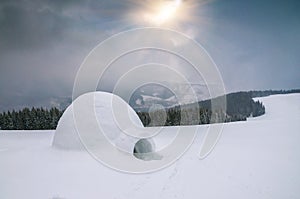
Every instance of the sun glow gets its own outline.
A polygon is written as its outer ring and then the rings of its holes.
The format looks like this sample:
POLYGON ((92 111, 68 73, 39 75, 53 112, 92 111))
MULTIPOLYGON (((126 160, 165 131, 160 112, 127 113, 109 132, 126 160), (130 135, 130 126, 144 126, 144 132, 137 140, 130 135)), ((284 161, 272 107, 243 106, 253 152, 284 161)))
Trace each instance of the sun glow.
POLYGON ((174 0, 170 1, 161 1, 153 5, 153 7, 151 10, 151 12, 144 14, 144 19, 149 22, 155 25, 161 25, 176 19, 177 18, 179 14, 179 10, 181 6, 182 2, 182 0, 174 0))
POLYGON ((140 26, 144 26, 151 27, 149 26, 169 28, 180 30, 179 29, 183 30, 183 26, 187 25, 196 21, 198 24, 202 20, 194 14, 196 10, 202 1, 210 1, 208 0, 138 0, 140 1, 134 0, 130 0, 132 3, 132 9, 128 12, 127 16, 128 20, 140 26))

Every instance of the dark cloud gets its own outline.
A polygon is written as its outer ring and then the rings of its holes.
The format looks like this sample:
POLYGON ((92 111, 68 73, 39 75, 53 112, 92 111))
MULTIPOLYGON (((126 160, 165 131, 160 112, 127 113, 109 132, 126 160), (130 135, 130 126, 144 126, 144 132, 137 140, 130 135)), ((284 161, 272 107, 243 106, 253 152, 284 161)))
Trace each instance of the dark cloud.
POLYGON ((53 98, 59 99, 71 96, 73 82, 77 71, 84 58, 93 47, 108 36, 110 31, 115 27, 108 26, 108 21, 114 21, 116 17, 112 12, 113 6, 105 7, 109 1, 60 1, 46 0, 42 1, 34 0, 26 0, 22 1, 1 1, 0 4, 0 102, 0 110, 4 110, 26 106, 52 105, 53 98))
POLYGON ((42 1, 34 0, 25 0, 21 1, 0 1, 0 32, 1 50, 17 49, 21 50, 24 49, 29 50, 32 48, 47 48, 48 45, 54 45, 60 42, 71 39, 77 39, 72 32, 86 32, 87 29, 95 31, 105 29, 104 25, 119 18, 127 9, 125 1, 117 2, 119 1, 88 1, 80 0, 76 1, 46 0, 42 1))
POLYGON ((13 50, 17 49, 21 50, 25 48, 26 50, 30 50, 31 48, 40 47, 60 41, 64 36, 64 31, 70 24, 70 19, 64 16, 58 14, 54 12, 49 8, 40 6, 32 2, 24 1, 18 2, 10 2, 5 4, 1 6, 1 13, 0 28, 1 34, 0 38, 2 42, 1 50, 13 50))
POLYGON ((209 30, 198 39, 203 43, 214 59, 221 70, 227 90, 272 89, 284 89, 300 87, 300 69, 298 52, 300 51, 300 14, 298 11, 300 8, 300 2, 293 0, 282 1, 280 0, 246 1, 229 0, 227 1, 216 1, 206 5, 206 12, 209 16, 211 25, 209 30))
MULTIPOLYGON (((124 0, 120 1, 104 0, 41 0, 1 0, 0 6, 0 110, 18 107, 58 103, 56 99, 65 99, 71 95, 74 78, 79 67, 84 58, 94 46, 112 34, 138 25, 126 18, 128 14, 141 6, 145 1, 124 0)), ((255 0, 251 1, 229 0, 216 0, 197 5, 192 21, 187 25, 188 29, 198 34, 193 37, 204 46, 213 58, 219 67, 224 79, 225 85, 228 91, 254 89, 272 89, 281 88, 286 89, 300 87, 300 59, 299 55, 300 49, 300 1, 294 0, 255 0)))

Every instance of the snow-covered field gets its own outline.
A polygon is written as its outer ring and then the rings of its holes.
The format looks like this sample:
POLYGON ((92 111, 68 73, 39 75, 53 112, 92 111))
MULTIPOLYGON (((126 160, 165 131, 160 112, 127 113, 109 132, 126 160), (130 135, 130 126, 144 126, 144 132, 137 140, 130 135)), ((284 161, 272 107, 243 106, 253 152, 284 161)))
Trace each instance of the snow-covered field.
MULTIPOLYGON (((211 154, 202 161, 197 158, 204 135, 200 133, 187 153, 178 161, 171 166, 157 172, 146 174, 128 174, 115 171, 101 164, 91 157, 87 152, 60 150, 51 147, 54 131, 0 131, 0 199, 51 199, 55 198, 74 199, 135 199, 153 199, 160 198, 164 199, 175 198, 184 199, 214 198, 218 199, 222 198, 277 199, 300 198, 300 94, 291 94, 287 95, 276 95, 260 98, 266 107, 266 115, 256 118, 251 118, 245 122, 228 123, 224 125, 222 137, 211 154)), ((200 126, 204 129, 209 126, 200 126)))

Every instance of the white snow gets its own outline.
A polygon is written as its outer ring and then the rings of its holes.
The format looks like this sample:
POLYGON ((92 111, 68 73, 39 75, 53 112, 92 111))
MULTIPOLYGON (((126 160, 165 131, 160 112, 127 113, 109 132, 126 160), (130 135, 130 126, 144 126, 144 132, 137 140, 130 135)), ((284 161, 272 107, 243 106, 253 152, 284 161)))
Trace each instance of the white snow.
POLYGON ((188 152, 178 161, 171 166, 157 172, 146 174, 128 174, 115 171, 101 164, 94 159, 86 151, 74 151, 62 150, 51 147, 54 131, 0 131, 0 199, 39 199, 43 198, 86 199, 136 199, 155 199, 159 198, 166 199, 176 198, 183 199, 216 198, 236 198, 263 199, 300 198, 300 143, 300 104, 300 94, 291 94, 289 95, 277 95, 259 98, 266 107, 266 115, 243 122, 228 123, 224 125, 222 137, 211 154, 203 160, 199 160, 197 156, 206 130, 209 126, 200 126, 199 134, 188 152))
POLYGON ((288 119, 293 119, 293 117, 295 117, 299 118, 300 114, 300 95, 298 94, 291 94, 285 95, 281 94, 279 95, 275 95, 267 97, 259 98, 254 98, 255 101, 263 101, 263 103, 266 107, 266 114, 260 117, 255 118, 251 118, 251 120, 280 120, 290 118, 288 119))

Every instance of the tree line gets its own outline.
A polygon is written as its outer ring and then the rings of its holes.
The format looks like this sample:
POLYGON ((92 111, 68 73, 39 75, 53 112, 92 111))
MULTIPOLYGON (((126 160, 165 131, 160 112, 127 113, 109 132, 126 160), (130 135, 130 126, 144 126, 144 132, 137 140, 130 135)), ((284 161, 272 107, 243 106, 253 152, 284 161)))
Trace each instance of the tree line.
POLYGON ((209 100, 202 101, 195 103, 158 110, 152 111, 154 112, 136 111, 141 120, 144 126, 167 126, 190 125, 197 125, 215 123, 229 122, 240 121, 245 121, 249 117, 256 117, 265 114, 265 107, 261 102, 252 100, 252 92, 238 92, 229 94, 209 100), (221 102, 225 98, 226 100, 226 109, 222 108, 216 108, 212 109, 212 100, 214 100, 214 103, 218 105, 218 101, 221 102))
POLYGON ((55 129, 59 120, 63 113, 64 112, 56 108, 55 107, 48 110, 49 109, 39 108, 33 108, 35 107, 31 108, 32 109, 27 108, 17 111, 14 110, 1 113, 0 114, 0 129, 3 130, 42 130, 55 129))
MULTIPOLYGON (((300 89, 295 89, 293 90, 278 90, 256 91, 240 92, 228 94, 219 98, 226 97, 226 110, 218 109, 212 109, 212 100, 218 100, 218 98, 198 102, 181 106, 177 106, 163 109, 164 110, 156 110, 151 112, 136 110, 136 111, 144 126, 166 126, 189 125, 197 125, 224 122, 245 121, 249 117, 256 117, 265 114, 265 107, 261 102, 252 100, 255 97, 261 97, 276 94, 300 93, 300 89)), ((17 111, 14 110, 0 113, 0 129, 5 130, 38 130, 55 129, 59 120, 64 111, 54 107, 50 109, 40 108, 34 108, 27 108, 17 111)))
POLYGON ((273 90, 257 91, 249 91, 249 92, 252 96, 253 98, 258 97, 262 97, 278 94, 285 94, 300 93, 300 89, 292 89, 290 90, 273 90))

